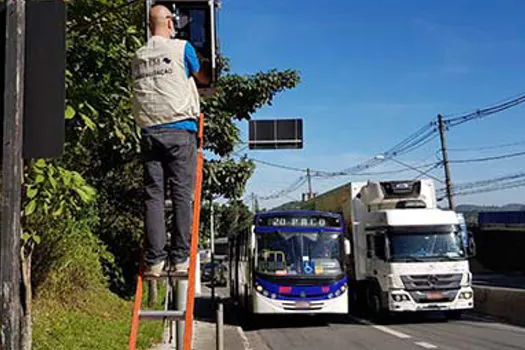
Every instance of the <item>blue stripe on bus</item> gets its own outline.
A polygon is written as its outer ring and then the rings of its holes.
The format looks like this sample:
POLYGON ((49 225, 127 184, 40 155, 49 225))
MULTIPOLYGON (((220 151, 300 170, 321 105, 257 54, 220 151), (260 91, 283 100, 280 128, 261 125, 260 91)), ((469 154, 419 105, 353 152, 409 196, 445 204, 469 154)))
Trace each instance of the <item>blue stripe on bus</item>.
POLYGON ((295 301, 300 300, 306 301, 311 300, 327 300, 329 294, 333 294, 332 298, 336 297, 335 293, 344 285, 347 283, 347 278, 345 275, 342 279, 327 285, 328 284, 323 284, 315 286, 284 285, 276 284, 257 277, 256 278, 256 283, 258 284, 271 294, 275 294, 277 300, 291 300, 295 301), (291 287, 292 289, 288 295, 280 294, 278 293, 279 287, 291 287), (329 286, 329 292, 323 292, 321 288, 329 286), (304 297, 300 296, 304 294, 304 297))

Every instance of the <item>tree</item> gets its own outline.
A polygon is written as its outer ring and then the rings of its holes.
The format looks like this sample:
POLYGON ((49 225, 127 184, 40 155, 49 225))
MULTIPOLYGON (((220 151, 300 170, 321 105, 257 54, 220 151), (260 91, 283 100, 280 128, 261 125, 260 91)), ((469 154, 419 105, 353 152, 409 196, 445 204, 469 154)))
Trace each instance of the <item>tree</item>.
MULTIPOLYGON (((27 350, 31 345, 31 282, 37 287, 51 280, 56 282, 55 286, 68 283, 71 288, 77 285, 83 288, 90 284, 104 283, 99 261, 109 279, 112 290, 126 296, 131 294, 139 260, 139 250, 142 233, 142 170, 140 158, 140 133, 131 114, 130 64, 132 55, 142 44, 144 31, 142 2, 128 2, 124 0, 79 0, 68 2, 67 45, 67 74, 66 144, 64 156, 54 161, 40 160, 26 164, 25 183, 22 260, 24 272, 25 343, 22 348, 27 350), (39 263, 31 265, 32 259, 39 263)), ((211 156, 206 162, 203 198, 220 197, 233 200, 234 205, 226 211, 225 221, 235 223, 238 230, 247 222, 247 214, 238 200, 254 170, 254 164, 246 158, 234 159, 233 150, 240 142, 240 133, 235 121, 247 121, 256 110, 271 103, 277 94, 294 87, 300 82, 298 72, 273 70, 245 76, 230 73, 228 60, 222 59, 223 75, 217 83, 217 94, 202 100, 202 109, 206 116, 206 149, 211 156)), ((47 292, 55 296, 70 293, 72 289, 46 288, 47 292)))
MULTIPOLYGON (((68 151, 64 161, 80 173, 97 189, 100 218, 98 233, 115 257, 115 264, 105 263, 106 269, 112 276, 113 288, 129 295, 133 287, 129 282, 133 280, 138 266, 142 221, 140 145, 140 134, 131 116, 130 59, 141 43, 143 38, 142 5, 132 5, 114 12, 110 9, 123 5, 124 1, 90 0, 79 0, 69 4, 68 13, 70 20, 68 38, 68 104, 71 111, 68 123, 68 151)), ((256 110, 271 103, 276 94, 296 86, 300 80, 297 72, 272 70, 246 76, 229 73, 229 61, 222 59, 222 75, 216 85, 217 93, 213 96, 202 100, 202 110, 206 116, 205 135, 205 148, 212 156, 206 161, 203 197, 208 200, 211 196, 235 199, 241 196, 247 181, 254 170, 254 164, 246 158, 236 160, 231 153, 240 141, 240 133, 235 121, 247 121, 256 110)))

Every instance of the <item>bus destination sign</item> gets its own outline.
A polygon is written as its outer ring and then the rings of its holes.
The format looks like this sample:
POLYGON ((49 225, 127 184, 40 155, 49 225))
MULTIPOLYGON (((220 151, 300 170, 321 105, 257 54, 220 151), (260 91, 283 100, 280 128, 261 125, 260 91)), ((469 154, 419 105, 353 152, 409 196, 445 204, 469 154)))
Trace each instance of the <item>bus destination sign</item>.
POLYGON ((261 226, 269 226, 280 227, 284 226, 299 227, 334 227, 339 228, 341 225, 340 219, 336 217, 318 216, 293 216, 286 215, 282 216, 273 216, 261 217, 258 224, 261 226))

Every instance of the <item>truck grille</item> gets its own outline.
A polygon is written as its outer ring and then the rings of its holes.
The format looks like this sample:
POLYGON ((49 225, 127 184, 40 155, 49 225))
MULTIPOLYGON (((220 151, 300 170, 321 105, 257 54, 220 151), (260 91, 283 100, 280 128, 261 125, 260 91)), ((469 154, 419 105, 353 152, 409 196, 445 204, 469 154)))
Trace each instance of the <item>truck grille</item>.
POLYGON ((439 274, 435 275, 405 275, 400 277, 407 291, 434 290, 459 289, 462 278, 462 274, 439 274))

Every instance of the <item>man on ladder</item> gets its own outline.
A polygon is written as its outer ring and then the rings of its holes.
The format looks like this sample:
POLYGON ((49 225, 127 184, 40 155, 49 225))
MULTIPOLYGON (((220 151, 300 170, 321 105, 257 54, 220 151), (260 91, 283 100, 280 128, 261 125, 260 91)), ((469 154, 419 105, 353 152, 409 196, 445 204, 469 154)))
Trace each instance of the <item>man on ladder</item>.
POLYGON ((209 80, 200 68, 199 60, 193 46, 187 41, 175 39, 175 27, 171 11, 163 5, 154 5, 150 11, 149 23, 152 36, 144 46, 136 52, 132 65, 133 89, 134 96, 133 113, 136 121, 142 130, 142 150, 144 161, 145 217, 146 246, 144 275, 158 277, 165 268, 167 258, 170 257, 170 272, 187 272, 189 259, 190 232, 192 221, 192 197, 195 179, 198 121, 200 114, 199 95, 195 80, 202 84, 208 84, 209 80), (171 234, 170 252, 165 251, 166 240, 165 223, 165 183, 169 187, 173 208, 174 219, 171 234))

